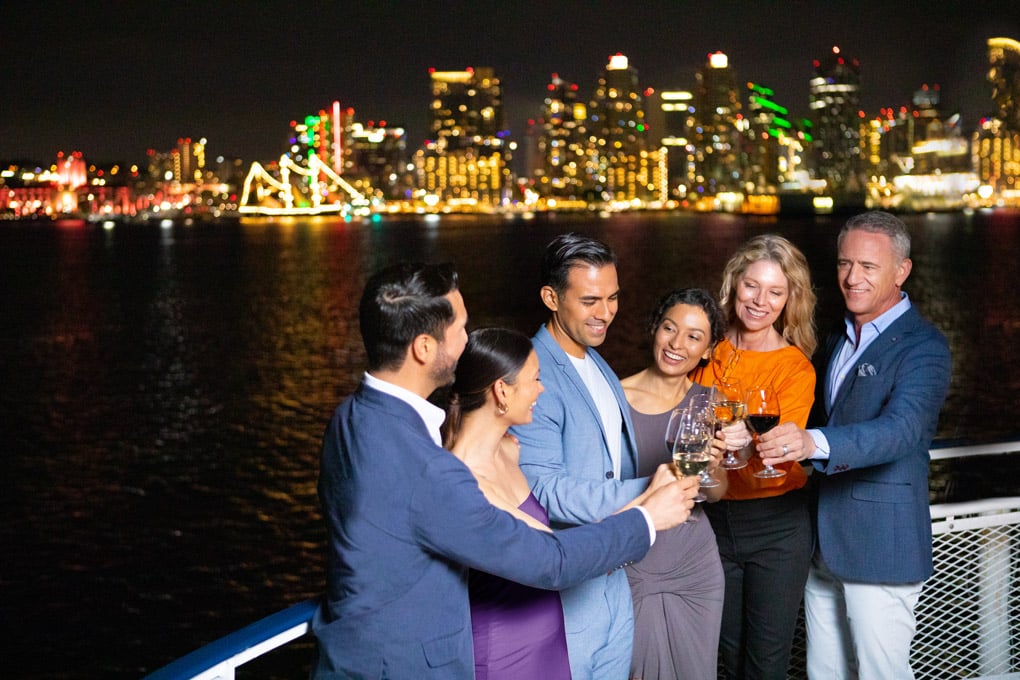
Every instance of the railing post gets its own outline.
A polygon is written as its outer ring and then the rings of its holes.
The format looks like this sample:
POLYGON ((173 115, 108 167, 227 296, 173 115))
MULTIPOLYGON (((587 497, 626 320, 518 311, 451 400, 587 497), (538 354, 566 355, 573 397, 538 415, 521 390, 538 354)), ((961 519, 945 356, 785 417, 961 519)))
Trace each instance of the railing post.
POLYGON ((1010 561, 1011 543, 1009 535, 995 526, 984 530, 979 566, 979 628, 980 666, 982 675, 994 675, 1010 672, 1010 637, 1008 603, 1010 584, 1010 561))

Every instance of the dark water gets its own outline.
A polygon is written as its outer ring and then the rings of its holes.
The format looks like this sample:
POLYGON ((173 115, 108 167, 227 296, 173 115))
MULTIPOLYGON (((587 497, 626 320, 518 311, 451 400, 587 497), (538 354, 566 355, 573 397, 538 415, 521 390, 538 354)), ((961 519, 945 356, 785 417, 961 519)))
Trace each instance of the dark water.
MULTIPOLYGON (((363 369, 355 305, 367 274, 394 259, 455 260, 473 325, 508 325, 530 333, 542 322, 536 262, 545 243, 557 233, 579 229, 613 244, 620 258, 622 304, 603 352, 621 375, 641 368, 649 355, 641 325, 655 298, 669 287, 696 285, 717 289, 722 264, 742 241, 766 230, 787 235, 806 251, 819 293, 818 325, 825 329, 840 313, 840 296, 834 285, 834 242, 841 219, 760 219, 721 215, 551 217, 528 221, 451 217, 434 224, 411 220, 373 224, 315 221, 245 224, 152 226, 20 225, 0 222, 0 434, 2 443, 0 597, 5 677, 134 678, 266 614, 322 592, 322 537, 315 491, 320 434, 335 405, 355 387, 363 369)), ((1020 401, 1020 297, 1015 292, 1020 254, 1020 214, 979 213, 907 217, 914 236, 914 271, 906 287, 916 304, 949 336, 953 349, 955 379, 940 424, 939 439, 998 439, 1019 432, 1011 404, 1020 401)), ((933 500, 961 500, 985 494, 1020 494, 1020 468, 1013 460, 933 468, 933 500)), ((262 660, 240 677, 303 677, 310 646, 262 660)))

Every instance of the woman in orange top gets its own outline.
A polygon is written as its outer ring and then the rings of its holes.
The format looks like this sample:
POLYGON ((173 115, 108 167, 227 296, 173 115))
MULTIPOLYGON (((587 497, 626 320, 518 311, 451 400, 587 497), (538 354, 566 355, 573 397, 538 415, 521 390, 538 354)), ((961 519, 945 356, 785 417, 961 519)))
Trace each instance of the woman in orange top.
MULTIPOLYGON (((796 621, 811 558, 813 539, 805 472, 799 463, 782 466, 786 476, 760 480, 753 474, 764 467, 756 454, 745 468, 729 471, 729 488, 721 501, 704 507, 715 532, 726 580, 720 648, 723 673, 729 678, 786 678, 796 621)), ((722 380, 739 380, 744 390, 760 385, 770 385, 777 391, 782 421, 792 421, 804 428, 813 402, 815 374, 809 359, 816 346, 813 318, 815 300, 805 255, 784 237, 766 234, 752 238, 731 257, 724 270, 719 300, 729 324, 724 338, 716 347, 710 362, 693 373, 691 378, 706 386, 722 380)))

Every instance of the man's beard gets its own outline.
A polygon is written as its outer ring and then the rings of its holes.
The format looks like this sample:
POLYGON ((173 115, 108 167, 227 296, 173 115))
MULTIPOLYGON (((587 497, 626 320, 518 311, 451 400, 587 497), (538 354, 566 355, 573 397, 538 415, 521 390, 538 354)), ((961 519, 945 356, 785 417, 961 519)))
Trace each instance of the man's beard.
POLYGON ((447 386, 454 382, 457 363, 456 359, 450 357, 446 351, 444 345, 440 343, 436 362, 433 366, 430 372, 430 378, 434 381, 437 386, 447 386))

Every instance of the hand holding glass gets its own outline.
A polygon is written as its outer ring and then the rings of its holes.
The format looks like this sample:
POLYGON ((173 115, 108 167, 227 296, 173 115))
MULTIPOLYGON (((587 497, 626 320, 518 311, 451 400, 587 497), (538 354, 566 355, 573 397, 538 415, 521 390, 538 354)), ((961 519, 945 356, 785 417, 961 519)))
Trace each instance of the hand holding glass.
MULTIPOLYGON (((716 421, 724 426, 739 422, 745 415, 744 393, 741 388, 739 380, 719 380, 712 387, 714 413, 716 421)), ((738 456, 735 449, 728 448, 722 463, 722 467, 728 470, 740 469, 747 466, 747 462, 738 456)))
MULTIPOLYGON (((710 445, 711 427, 698 414, 688 408, 679 411, 673 454, 673 461, 682 476, 700 476, 710 463, 711 456, 707 449, 710 445)), ((707 499, 700 491, 693 501, 700 502, 707 499)))
MULTIPOLYGON (((747 409, 746 419, 757 441, 758 436, 762 435, 778 425, 780 418, 780 406, 775 390, 769 386, 759 386, 748 391, 746 399, 747 409)), ((753 474, 758 478, 776 478, 786 476, 786 471, 768 465, 753 474)))

